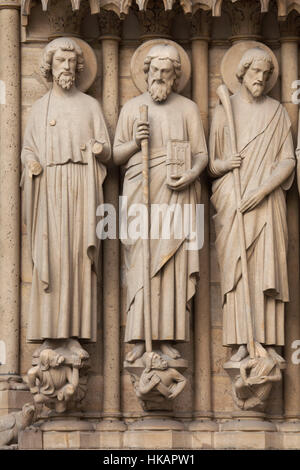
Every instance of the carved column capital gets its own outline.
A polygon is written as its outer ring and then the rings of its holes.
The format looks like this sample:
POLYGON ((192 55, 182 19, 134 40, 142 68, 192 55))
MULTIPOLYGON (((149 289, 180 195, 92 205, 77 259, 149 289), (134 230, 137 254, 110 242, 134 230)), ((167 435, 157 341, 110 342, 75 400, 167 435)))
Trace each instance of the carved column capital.
POLYGON ((102 10, 98 16, 98 20, 100 32, 100 39, 107 38, 117 39, 119 40, 121 36, 121 21, 118 15, 112 11, 102 10))
POLYGON ((19 0, 0 0, 0 9, 20 9, 21 5, 21 1, 19 0))
POLYGON ((175 10, 165 10, 164 3, 153 0, 149 0, 146 10, 139 11, 137 8, 134 10, 139 20, 141 27, 141 40, 148 40, 158 38, 171 38, 172 21, 175 15, 175 10))
POLYGON ((247 39, 260 40, 261 38, 261 21, 262 23, 261 5, 259 0, 239 0, 233 4, 231 0, 226 0, 223 4, 223 11, 229 16, 231 23, 232 36, 230 39, 234 41, 247 39))
POLYGON ((192 16, 191 21, 191 38, 192 40, 199 39, 204 39, 208 41, 210 38, 212 22, 212 16, 210 11, 205 11, 200 9, 192 16))
POLYGON ((300 17, 299 13, 294 10, 293 11, 289 13, 285 20, 285 21, 280 22, 279 26, 280 28, 280 40, 281 42, 298 41, 300 32, 300 17))
POLYGON ((74 11, 72 9, 72 3, 68 0, 51 0, 50 6, 47 11, 47 15, 50 27, 50 38, 65 36, 80 36, 80 30, 81 22, 83 18, 86 14, 88 10, 88 3, 82 4, 80 10, 74 11))

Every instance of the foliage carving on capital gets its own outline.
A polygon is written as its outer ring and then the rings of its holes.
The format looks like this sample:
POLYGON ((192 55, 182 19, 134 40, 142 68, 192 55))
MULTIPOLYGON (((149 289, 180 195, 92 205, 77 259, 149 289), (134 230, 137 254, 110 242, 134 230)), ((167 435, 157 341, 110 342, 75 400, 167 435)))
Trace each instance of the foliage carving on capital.
POLYGON ((280 22, 279 26, 280 28, 280 35, 282 39, 290 37, 295 37, 299 35, 300 31, 300 17, 299 13, 294 10, 287 15, 285 21, 280 22))
POLYGON ((52 0, 50 5, 47 11, 47 15, 50 27, 51 33, 51 37, 59 36, 72 35, 80 36, 80 28, 83 17, 87 14, 88 10, 88 4, 84 3, 79 10, 73 10, 71 2, 68 0, 52 0))
POLYGON ((112 36, 121 37, 121 21, 119 17, 115 12, 106 10, 102 10, 98 16, 98 19, 100 31, 100 36, 112 36))
POLYGON ((222 11, 226 13, 229 17, 231 22, 232 36, 260 36, 261 32, 261 22, 262 18, 261 11, 261 5, 259 0, 244 0, 243 2, 239 1, 233 4, 231 0, 226 0, 228 1, 223 2, 222 11))
POLYGON ((175 11, 171 9, 166 10, 163 2, 158 3, 154 0, 149 0, 147 4, 147 8, 142 10, 135 9, 135 13, 137 14, 142 30, 141 36, 145 38, 164 37, 171 37, 172 21, 175 15, 175 11))
POLYGON ((210 36, 212 21, 211 11, 204 11, 199 9, 192 17, 191 22, 191 36, 192 38, 199 37, 209 38, 210 36))

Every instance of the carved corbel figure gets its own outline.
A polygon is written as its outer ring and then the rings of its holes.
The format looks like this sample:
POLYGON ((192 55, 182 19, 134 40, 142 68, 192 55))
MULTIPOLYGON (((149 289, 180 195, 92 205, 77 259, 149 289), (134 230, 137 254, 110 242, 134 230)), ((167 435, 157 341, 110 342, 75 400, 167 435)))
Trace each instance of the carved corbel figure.
POLYGON ((36 417, 36 411, 35 407, 32 403, 28 403, 23 406, 21 411, 11 413, 0 417, 0 447, 7 446, 18 443, 18 437, 19 433, 29 426, 35 421, 36 417))
POLYGON ((28 372, 28 383, 36 404, 44 404, 50 408, 54 405, 56 412, 62 412, 66 410, 67 404, 70 400, 76 401, 76 394, 79 384, 79 370, 82 365, 80 357, 74 355, 71 359, 71 364, 67 364, 63 355, 52 349, 43 349, 40 354, 37 365, 31 368, 28 372))
POLYGON ((179 395, 184 388, 187 381, 185 377, 175 369, 168 366, 168 362, 157 353, 152 352, 150 353, 144 353, 142 360, 145 368, 139 380, 139 382, 136 388, 136 394, 142 401, 159 402, 163 401, 165 399, 173 400, 179 395))

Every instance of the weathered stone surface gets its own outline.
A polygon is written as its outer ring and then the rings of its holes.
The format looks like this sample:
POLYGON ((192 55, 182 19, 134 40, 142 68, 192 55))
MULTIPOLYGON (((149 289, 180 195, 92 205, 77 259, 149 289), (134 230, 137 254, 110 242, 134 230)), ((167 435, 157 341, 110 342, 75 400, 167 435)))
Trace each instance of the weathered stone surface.
MULTIPOLYGON (((20 338, 10 343, 16 352, 10 363, 17 373, 24 374, 31 366, 32 353, 38 346, 26 342, 29 299, 32 275, 25 225, 17 229, 20 218, 18 206, 19 196, 19 124, 22 142, 32 103, 46 92, 39 73, 40 59, 50 34, 49 18, 53 29, 60 27, 53 22, 58 17, 54 10, 50 16, 42 12, 41 1, 31 7, 27 26, 22 28, 21 61, 18 60, 19 28, 19 12, 4 7, 17 1, 0 1, 4 25, 1 29, 0 74, 0 142, 6 141, 0 166, 1 198, 9 209, 7 220, 1 216, 1 228, 8 236, 1 236, 0 255, 6 261, 1 266, 4 296, 3 316, 10 329, 4 338, 20 338), (21 246, 21 253, 12 255, 12 248, 21 246), (9 109, 2 106, 3 97, 9 100, 9 109), (4 45, 11 40, 11 49, 4 45), (2 81, 7 86, 4 94, 2 81), (22 232, 21 244, 17 239, 22 232), (21 318, 20 329, 16 321, 21 318), (19 106, 17 95, 22 98, 19 106), (17 63, 22 64, 19 72, 17 63), (21 276, 17 273, 20 265, 21 276), (22 304, 18 308, 19 297, 22 304)), ((123 361, 132 346, 122 346, 126 321, 126 283, 121 273, 121 291, 115 288, 113 302, 106 298, 107 312, 114 317, 116 332, 106 338, 109 348, 104 350, 103 341, 104 334, 102 313, 98 310, 97 345, 84 345, 91 358, 91 374, 88 384, 88 392, 82 405, 97 420, 102 412, 121 410, 124 415, 136 421, 143 411, 133 391, 129 375, 121 375, 123 361), (103 373, 106 350, 112 351, 117 358, 119 348, 122 358, 106 362, 111 374, 106 374, 106 388, 112 393, 103 401, 103 373), (116 375, 122 378, 120 386, 115 379, 116 375), (119 317, 123 329, 118 330, 119 317), (116 296, 121 296, 119 307, 116 296), (115 337, 121 338, 116 346, 115 337), (123 403, 118 406, 119 398, 123 403)), ((212 408, 217 418, 230 418, 234 407, 231 397, 231 386, 221 367, 230 351, 222 347, 222 315, 219 272, 214 244, 215 232, 212 222, 213 211, 210 210, 208 230, 211 244, 209 248, 211 284, 207 291, 210 301, 209 312, 204 309, 205 299, 200 299, 198 313, 204 313, 211 324, 209 344, 212 370, 207 380, 203 361, 207 361, 207 352, 200 357, 194 357, 194 340, 191 336, 191 345, 178 347, 189 361, 189 369, 184 373, 189 382, 174 404, 176 419, 188 423, 197 404, 196 393, 202 407, 207 384, 212 385, 212 408)), ((291 346, 299 330, 299 258, 298 254, 299 236, 299 205, 296 185, 287 197, 289 247, 289 284, 291 301, 286 310, 286 357, 289 361, 284 384, 274 384, 266 411, 268 418, 280 423, 286 416, 296 419, 299 415, 299 381, 298 366, 290 360, 294 351, 291 346)), ((122 39, 113 57, 117 85, 111 93, 105 93, 112 83, 108 77, 104 86, 103 56, 105 52, 97 25, 97 16, 84 18, 84 28, 81 32, 96 52, 98 67, 96 80, 87 93, 106 106, 105 116, 111 129, 111 139, 114 135, 114 122, 118 114, 118 104, 122 107, 126 101, 139 94, 130 77, 130 59, 140 43, 141 28, 131 9, 130 13, 122 23, 122 39)), ((221 61, 231 44, 228 39, 232 34, 229 17, 223 11, 222 16, 215 18, 207 52, 208 67, 205 61, 206 41, 196 47, 192 46, 191 37, 195 32, 189 29, 189 20, 177 7, 172 36, 190 53, 191 47, 198 51, 199 63, 193 62, 193 78, 182 93, 190 98, 193 84, 193 98, 202 97, 198 104, 203 120, 207 117, 206 104, 210 123, 218 100, 216 90, 221 82, 221 61), (204 90, 207 77, 208 93, 204 90)), ((294 4, 281 1, 277 12, 283 17, 290 13, 279 28, 276 11, 265 14, 263 20, 264 41, 274 52, 280 64, 280 77, 269 96, 284 103, 291 119, 295 146, 297 138, 298 105, 291 103, 291 83, 299 77, 299 53, 297 41, 297 12, 289 13, 294 4)), ((286 427, 279 426, 277 431, 264 436, 248 432, 240 437, 225 435, 223 430, 217 435, 210 431, 178 432, 163 441, 174 448, 217 448, 219 443, 222 449, 235 440, 241 447, 283 449, 299 449, 298 430, 287 429, 290 422, 282 422, 286 427)), ((124 448, 123 433, 97 431, 93 432, 81 432, 79 438, 63 436, 62 447, 95 448, 124 448)), ((109 242, 103 248, 107 262, 103 270, 106 286, 116 286, 113 271, 118 269, 118 257, 109 249, 109 242)), ((0 415, 19 409, 29 392, 12 392, 11 400, 0 397, 0 415), (13 393, 18 393, 18 398, 13 398, 13 393)), ((25 430, 20 438, 19 448, 42 448, 42 434, 25 430)), ((107 184, 109 197, 116 200, 119 194, 118 170, 108 171, 107 184)), ((257 1, 257 11, 254 11, 253 24, 246 20, 243 26, 253 31, 261 3, 257 1)), ((72 17, 70 22, 63 21, 66 31, 72 24, 72 17)), ((56 2, 48 2, 48 8, 55 8, 56 2)), ((201 347, 205 341, 200 331, 201 347)), ((149 24, 148 31, 153 31, 153 25, 149 24)), ((207 190, 211 193, 211 179, 207 190)), ((239 1, 232 6, 240 8, 239 1)), ((4 356, 0 344, 0 357, 4 356)), ((184 2, 185 10, 189 2, 184 2)), ((100 294, 99 305, 103 301, 100 294)), ((0 365, 0 374, 4 371, 0 365)))
POLYGON ((246 450, 261 450, 270 449, 273 437, 273 433, 263 432, 246 432, 244 431, 240 432, 216 432, 214 436, 214 448, 216 449, 237 450, 241 449, 246 450))
POLYGON ((43 448, 43 440, 42 431, 37 428, 35 429, 26 429, 20 433, 19 439, 18 442, 18 449, 21 450, 42 450, 43 448))
POLYGON ((43 432, 43 449, 47 450, 62 449, 80 449, 80 431, 65 432, 61 432, 49 431, 47 432, 43 432))

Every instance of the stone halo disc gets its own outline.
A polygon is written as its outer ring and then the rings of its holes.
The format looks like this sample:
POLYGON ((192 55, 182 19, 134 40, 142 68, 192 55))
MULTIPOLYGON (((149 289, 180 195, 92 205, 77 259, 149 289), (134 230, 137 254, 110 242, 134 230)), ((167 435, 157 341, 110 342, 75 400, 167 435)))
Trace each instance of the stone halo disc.
POLYGON ((97 59, 94 51, 90 45, 81 39, 74 37, 73 36, 72 40, 78 44, 81 49, 83 53, 84 61, 84 68, 82 72, 76 75, 76 85, 80 91, 84 92, 88 90, 96 79, 97 71, 97 59))
POLYGON ((145 74, 143 70, 144 65, 144 61, 148 53, 153 46, 161 44, 166 44, 174 46, 177 50, 180 56, 181 61, 182 71, 178 86, 177 92, 182 91, 186 86, 191 74, 191 66, 190 61, 188 55, 184 49, 178 44, 172 40, 164 39, 154 39, 146 42, 141 45, 134 53, 131 60, 131 76, 133 81, 135 85, 141 93, 147 92, 147 87, 146 78, 145 74))
POLYGON ((232 93, 236 93, 240 89, 241 84, 235 75, 240 61, 244 53, 249 49, 257 47, 264 50, 269 53, 272 59, 274 65, 274 69, 271 76, 266 84, 265 93, 267 93, 273 88, 276 83, 278 76, 279 72, 279 68, 277 59, 275 55, 271 49, 263 43, 255 41, 244 41, 236 44, 231 47, 225 54, 222 60, 221 65, 221 73, 223 81, 227 86, 232 93))
MULTIPOLYGON (((69 39, 75 42, 81 49, 83 54, 84 60, 84 68, 82 72, 76 74, 76 83, 75 81, 76 86, 80 91, 84 92, 88 90, 95 80, 97 73, 97 59, 94 51, 91 46, 80 38, 72 37, 66 37, 66 39, 69 39)), ((52 86, 52 81, 43 80, 48 89, 52 86)))

